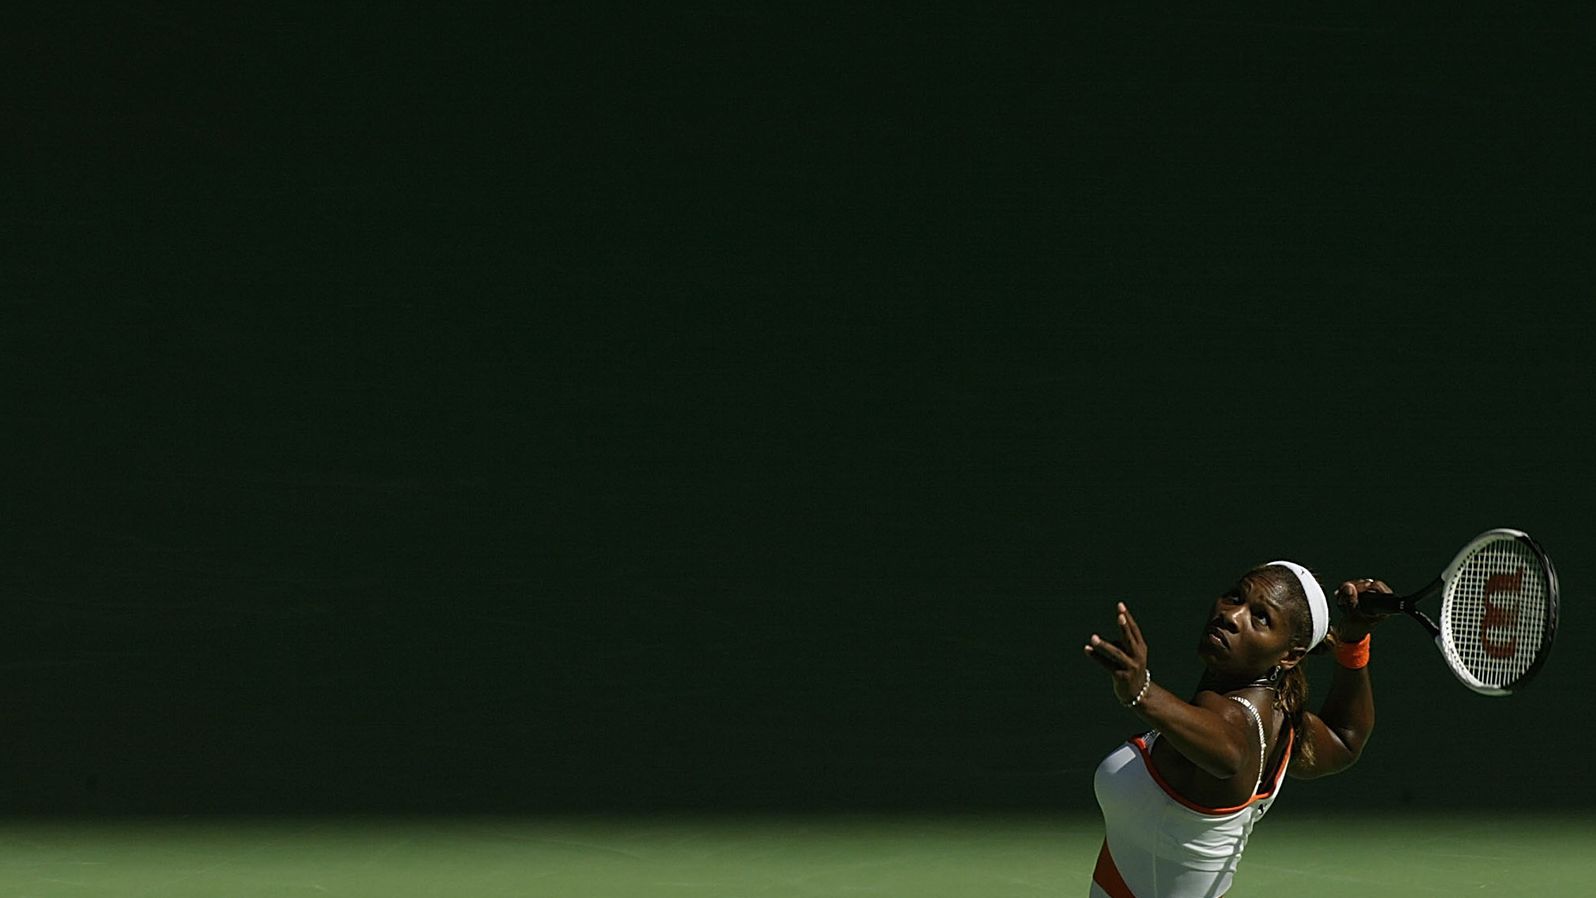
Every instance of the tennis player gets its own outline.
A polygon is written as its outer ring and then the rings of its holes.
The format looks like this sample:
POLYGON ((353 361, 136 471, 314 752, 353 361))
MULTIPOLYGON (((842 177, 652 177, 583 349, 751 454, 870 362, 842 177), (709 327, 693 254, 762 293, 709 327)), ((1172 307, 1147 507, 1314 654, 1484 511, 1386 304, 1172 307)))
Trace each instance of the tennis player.
POLYGON ((1089 893, 1092 898, 1218 898, 1229 888, 1250 832, 1277 797, 1287 769, 1297 778, 1315 778, 1343 771, 1357 760, 1373 728, 1375 715, 1368 671, 1370 629, 1382 616, 1358 611, 1358 592, 1392 592, 1381 580, 1344 581, 1335 593, 1343 614, 1333 630, 1325 594, 1311 573, 1294 562, 1276 561, 1252 569, 1214 602, 1196 648, 1206 670, 1189 700, 1163 687, 1148 671, 1148 645, 1126 604, 1116 606, 1120 640, 1108 641, 1093 633, 1084 653, 1108 670, 1116 697, 1153 729, 1116 748, 1096 769, 1094 787, 1107 830, 1089 893), (1308 693, 1303 657, 1323 643, 1333 648, 1337 665, 1328 696, 1317 714, 1304 708, 1308 693))

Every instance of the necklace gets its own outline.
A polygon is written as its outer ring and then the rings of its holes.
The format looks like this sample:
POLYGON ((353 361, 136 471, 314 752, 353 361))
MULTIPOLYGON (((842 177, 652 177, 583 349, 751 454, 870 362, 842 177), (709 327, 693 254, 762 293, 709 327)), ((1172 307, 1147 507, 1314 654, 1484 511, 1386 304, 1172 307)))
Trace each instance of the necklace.
POLYGON ((1277 708, 1284 708, 1278 684, 1267 677, 1263 677, 1243 685, 1239 689, 1258 688, 1264 688, 1274 693, 1274 698, 1271 704, 1277 708))
POLYGON ((1200 684, 1203 688, 1209 688, 1224 692, 1253 688, 1264 688, 1274 692, 1277 697, 1281 694, 1277 679, 1266 676, 1232 687, 1224 687, 1205 678, 1200 684))

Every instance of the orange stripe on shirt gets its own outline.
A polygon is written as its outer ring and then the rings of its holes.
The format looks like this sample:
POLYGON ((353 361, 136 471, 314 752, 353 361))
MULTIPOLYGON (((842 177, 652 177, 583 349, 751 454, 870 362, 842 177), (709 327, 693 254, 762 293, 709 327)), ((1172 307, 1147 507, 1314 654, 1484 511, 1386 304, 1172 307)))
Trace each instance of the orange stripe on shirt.
POLYGON ((1124 881, 1113 860, 1105 839, 1101 849, 1093 875, 1093 881, 1112 898, 1136 898, 1124 881))
POLYGON ((1192 810, 1205 815, 1222 816, 1237 812, 1273 794, 1283 778, 1294 743, 1294 732, 1288 727, 1286 731, 1287 741, 1271 782, 1241 805, 1223 808, 1213 808, 1190 801, 1173 788, 1161 775, 1154 764, 1147 740, 1140 735, 1129 740, 1140 755, 1144 766, 1152 778, 1170 798, 1192 810))

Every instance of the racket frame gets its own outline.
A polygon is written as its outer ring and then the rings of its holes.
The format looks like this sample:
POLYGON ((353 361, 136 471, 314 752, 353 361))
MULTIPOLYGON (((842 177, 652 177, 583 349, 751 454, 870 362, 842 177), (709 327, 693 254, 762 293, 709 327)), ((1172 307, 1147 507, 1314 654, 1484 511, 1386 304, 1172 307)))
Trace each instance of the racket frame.
POLYGON ((1480 534, 1463 547, 1438 577, 1423 589, 1405 596, 1374 592, 1359 593, 1359 606, 1379 612, 1405 614, 1419 623, 1433 638, 1449 669, 1460 682, 1479 694, 1496 697, 1509 695, 1527 685, 1540 670, 1548 657, 1558 624, 1559 604, 1559 586, 1556 572, 1548 555, 1526 532, 1507 528, 1496 528, 1480 534), (1520 542, 1535 555, 1547 577, 1547 606, 1541 642, 1529 667, 1511 682, 1501 687, 1482 683, 1462 664, 1440 625, 1416 606, 1440 595, 1442 603, 1442 617, 1447 619, 1457 572, 1485 545, 1501 541, 1505 536, 1520 542))

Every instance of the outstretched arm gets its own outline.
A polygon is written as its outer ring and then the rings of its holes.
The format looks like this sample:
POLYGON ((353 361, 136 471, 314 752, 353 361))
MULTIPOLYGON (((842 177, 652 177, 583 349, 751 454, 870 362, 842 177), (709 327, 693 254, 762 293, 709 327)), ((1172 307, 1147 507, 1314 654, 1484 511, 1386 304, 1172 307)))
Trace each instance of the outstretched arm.
MULTIPOLYGON (((1330 690, 1318 714, 1304 713, 1302 738, 1311 741, 1313 758, 1310 763, 1301 757, 1290 765, 1289 771, 1295 778, 1310 779, 1341 772, 1357 761, 1374 728, 1375 712, 1370 677, 1367 667, 1349 668, 1337 663, 1330 690)), ((1341 645, 1355 644, 1368 636, 1372 628, 1385 615, 1366 615, 1357 608, 1359 591, 1393 592, 1383 581, 1365 579, 1343 582, 1337 590, 1336 596, 1344 614, 1336 629, 1341 645)))
POLYGON ((1257 755, 1256 740, 1250 720, 1239 705, 1214 692, 1202 691, 1190 703, 1152 681, 1147 666, 1147 645, 1137 623, 1123 602, 1116 607, 1122 639, 1113 643, 1093 634, 1083 651, 1111 673, 1116 697, 1160 732, 1161 736, 1197 767, 1215 778, 1227 779, 1236 775, 1257 755))

